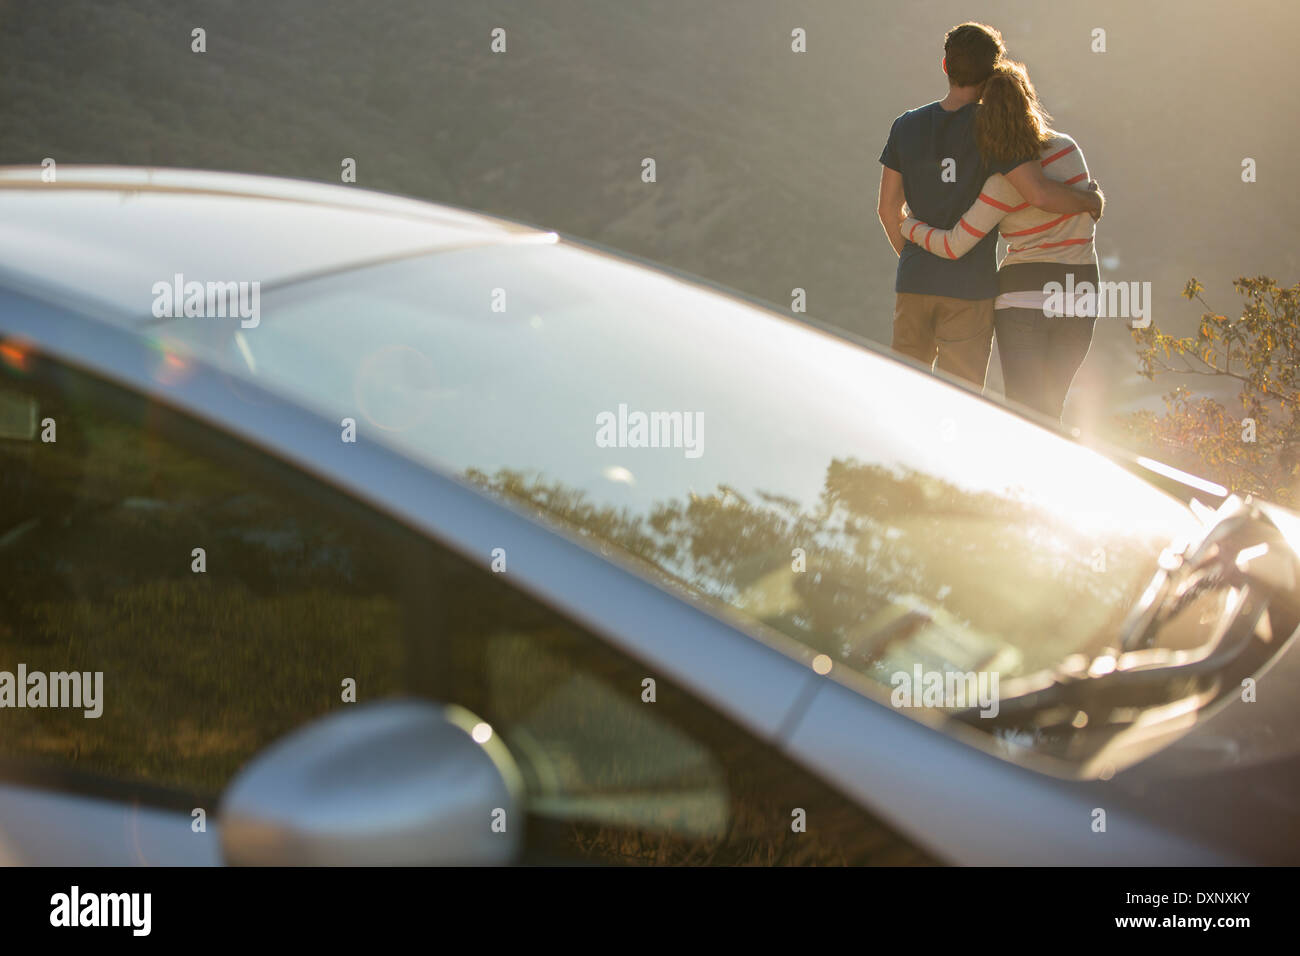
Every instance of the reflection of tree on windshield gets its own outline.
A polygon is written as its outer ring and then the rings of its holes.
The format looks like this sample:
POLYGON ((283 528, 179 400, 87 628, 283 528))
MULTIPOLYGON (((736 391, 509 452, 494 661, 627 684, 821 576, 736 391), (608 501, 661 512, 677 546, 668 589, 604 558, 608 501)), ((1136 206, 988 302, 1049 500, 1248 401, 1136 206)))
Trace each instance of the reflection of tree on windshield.
POLYGON ((995 668, 1007 676, 1054 665, 1067 654, 1101 646, 1137 596, 1151 570, 1152 555, 1167 542, 1143 542, 1086 532, 1008 493, 973 492, 916 470, 835 458, 828 466, 821 495, 810 505, 759 490, 747 495, 723 484, 707 495, 693 494, 657 503, 645 513, 593 503, 587 494, 532 472, 504 469, 491 476, 472 468, 466 477, 483 487, 530 505, 600 541, 612 543, 666 575, 887 684, 888 674, 901 660, 957 669, 995 668))

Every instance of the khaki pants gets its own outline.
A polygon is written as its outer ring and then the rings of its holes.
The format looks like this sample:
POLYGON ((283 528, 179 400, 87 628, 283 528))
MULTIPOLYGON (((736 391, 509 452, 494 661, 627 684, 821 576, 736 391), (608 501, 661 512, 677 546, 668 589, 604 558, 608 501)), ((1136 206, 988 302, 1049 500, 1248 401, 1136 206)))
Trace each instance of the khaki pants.
POLYGON ((933 368, 936 362, 939 369, 983 388, 985 380, 994 330, 994 299, 971 300, 924 294, 897 293, 892 348, 933 368))

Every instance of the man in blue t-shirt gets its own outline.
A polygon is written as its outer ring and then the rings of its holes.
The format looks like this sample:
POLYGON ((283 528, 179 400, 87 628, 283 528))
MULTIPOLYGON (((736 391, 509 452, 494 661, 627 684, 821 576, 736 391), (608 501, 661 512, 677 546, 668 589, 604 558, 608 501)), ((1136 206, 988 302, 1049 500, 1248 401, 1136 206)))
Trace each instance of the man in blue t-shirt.
POLYGON ((1006 51, 999 31, 986 25, 965 22, 946 34, 942 66, 950 84, 946 98, 902 114, 894 122, 880 160, 882 166, 877 215, 899 259, 892 348, 908 356, 983 387, 993 338, 997 232, 992 231, 961 259, 944 259, 904 240, 900 229, 905 201, 915 218, 946 230, 953 227, 976 200, 987 177, 1001 172, 1029 203, 1050 212, 1101 214, 1101 199, 1096 192, 1068 187, 1047 179, 1037 157, 993 165, 983 163, 976 145, 974 122, 983 86, 1006 51))

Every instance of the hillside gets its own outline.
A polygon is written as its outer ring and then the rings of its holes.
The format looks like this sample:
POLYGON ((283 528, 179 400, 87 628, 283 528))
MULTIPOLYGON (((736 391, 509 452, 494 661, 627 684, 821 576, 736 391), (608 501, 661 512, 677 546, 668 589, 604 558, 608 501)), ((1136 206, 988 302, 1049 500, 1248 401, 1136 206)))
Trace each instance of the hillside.
MULTIPOLYGON (((941 36, 971 8, 948 1, 914 5, 815 0, 795 6, 778 0, 475 0, 356 2, 352 0, 61 0, 57 4, 0 0, 0 164, 93 162, 209 167, 338 182, 341 158, 356 157, 360 185, 490 211, 604 242, 788 306, 792 287, 806 288, 811 314, 876 340, 889 341, 894 257, 875 219, 876 159, 895 115, 942 95, 941 36), (658 183, 642 184, 640 162, 649 155, 657 161, 658 183), (508 53, 489 52, 490 30, 507 29, 508 53), (808 53, 790 52, 790 30, 807 29, 808 53), (207 30, 207 53, 190 52, 190 30, 207 30)), ((1289 284, 1300 277, 1300 253, 1293 238, 1300 202, 1291 177, 1300 140, 1289 95, 1300 75, 1293 52, 1300 11, 1290 0, 1115 2, 1067 6, 1031 1, 986 5, 978 12, 1001 28, 1014 55, 1026 61, 1059 126, 1079 140, 1110 201, 1098 240, 1107 278, 1153 282, 1157 322, 1190 329, 1198 313, 1177 295, 1194 274, 1222 309, 1233 309, 1232 276, 1265 272, 1289 284), (1259 182, 1239 181, 1243 156, 1258 160, 1259 182), (1107 29, 1108 53, 1090 52, 1090 31, 1107 29)), ((1102 323, 1080 383, 1074 417, 1089 420, 1154 393, 1135 377, 1132 340, 1120 323, 1102 323)))

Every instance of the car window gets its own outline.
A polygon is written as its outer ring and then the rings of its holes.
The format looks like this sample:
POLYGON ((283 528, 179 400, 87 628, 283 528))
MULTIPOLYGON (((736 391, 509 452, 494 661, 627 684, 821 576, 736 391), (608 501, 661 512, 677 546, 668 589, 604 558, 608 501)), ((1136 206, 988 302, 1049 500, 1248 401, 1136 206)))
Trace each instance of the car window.
POLYGON ((425 600, 436 636, 420 643, 427 658, 418 668, 424 693, 435 699, 454 699, 489 722, 520 765, 528 795, 527 860, 534 863, 907 865, 935 862, 926 851, 668 679, 515 590, 505 574, 492 574, 440 552, 430 555, 425 600))
POLYGON ((952 672, 997 671, 1005 680, 1054 666, 1073 653, 1098 654, 1149 580, 1164 546, 1195 529, 1195 518, 1179 503, 1097 455, 889 359, 737 301, 577 247, 562 244, 482 248, 437 254, 302 282, 267 292, 257 328, 183 320, 155 328, 162 347, 220 363, 234 379, 256 379, 337 417, 353 417, 363 433, 464 477, 633 558, 756 626, 755 634, 781 633, 887 690, 894 675, 915 665, 952 672))
POLYGON ((409 694, 459 704, 491 723, 520 767, 526 785, 526 856, 532 862, 679 863, 927 863, 931 857, 881 821, 673 684, 512 587, 507 580, 196 423, 36 355, 8 352, 0 364, 0 673, 103 673, 100 716, 88 717, 83 707, 0 708, 0 778, 49 782, 45 769, 73 776, 81 790, 100 780, 112 795, 148 801, 213 798, 246 760, 284 734, 319 715, 344 707, 344 682, 355 681, 357 702, 409 694), (192 550, 204 548, 205 570, 196 572, 192 550))
POLYGON ((215 794, 250 755, 306 721, 341 705, 346 681, 354 681, 362 700, 387 696, 402 690, 402 605, 385 576, 386 558, 374 540, 310 497, 306 485, 280 486, 256 480, 255 456, 211 443, 201 428, 165 427, 175 420, 119 391, 67 370, 47 368, 38 378, 0 362, 0 484, 0 672, 26 679, 24 704, 45 684, 46 706, 19 706, 14 696, 1 711, 0 755, 37 767, 50 767, 207 795, 215 794), (80 675, 94 707, 53 706, 54 675, 80 675))

